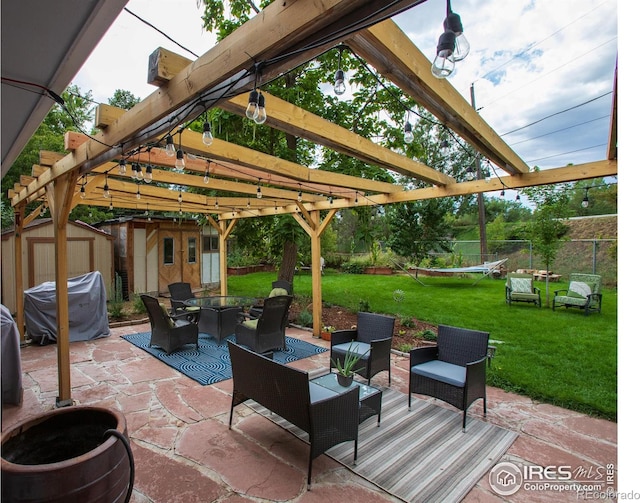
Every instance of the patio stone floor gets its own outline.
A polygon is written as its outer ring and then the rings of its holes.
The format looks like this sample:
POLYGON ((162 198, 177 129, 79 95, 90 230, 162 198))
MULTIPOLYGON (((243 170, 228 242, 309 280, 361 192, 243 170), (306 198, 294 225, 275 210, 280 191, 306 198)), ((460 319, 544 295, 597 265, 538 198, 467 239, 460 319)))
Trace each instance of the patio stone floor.
MULTIPOLYGON (((312 490, 306 491, 307 445, 245 406, 236 407, 233 430, 227 429, 232 380, 204 387, 119 337, 126 334, 151 330, 147 323, 110 329, 112 336, 92 341, 71 343, 71 371, 72 397, 75 403, 116 408, 124 412, 135 461, 136 477, 132 503, 273 502, 299 502, 304 503, 344 501, 351 503, 377 503, 399 501, 323 454, 313 462, 312 490)), ((617 467, 617 427, 615 423, 534 401, 526 397, 488 387, 487 418, 482 417, 481 400, 470 407, 470 416, 517 432, 519 436, 501 460, 541 466, 566 465, 594 472, 612 463, 617 467)), ((58 389, 56 345, 23 347, 21 351, 24 393, 21 406, 2 406, 2 431, 28 417, 54 408, 58 389)), ((490 487, 487 473, 465 497, 464 502, 543 502, 576 501, 576 492, 563 494, 550 490, 520 491, 508 497, 499 496, 490 487)), ((408 357, 393 354, 392 387, 406 394, 408 387, 408 357)), ((328 352, 290 364, 307 371, 320 373, 330 365, 328 352)), ((329 343, 312 337, 308 331, 288 327, 287 334, 327 348, 329 343)), ((387 386, 387 373, 380 373, 371 383, 387 386)))

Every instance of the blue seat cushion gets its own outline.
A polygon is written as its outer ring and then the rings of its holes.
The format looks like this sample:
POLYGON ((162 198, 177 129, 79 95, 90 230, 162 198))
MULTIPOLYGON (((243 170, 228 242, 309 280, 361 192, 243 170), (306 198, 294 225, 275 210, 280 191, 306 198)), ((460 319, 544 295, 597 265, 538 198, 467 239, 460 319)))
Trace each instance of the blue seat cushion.
POLYGON ((466 379, 466 367, 456 365, 438 360, 433 360, 412 367, 411 372, 419 375, 459 387, 464 387, 466 379))
POLYGON ((370 353, 370 344, 362 342, 356 341, 349 342, 332 346, 331 351, 334 353, 341 355, 345 355, 349 351, 353 354, 357 354, 364 360, 368 360, 370 353))

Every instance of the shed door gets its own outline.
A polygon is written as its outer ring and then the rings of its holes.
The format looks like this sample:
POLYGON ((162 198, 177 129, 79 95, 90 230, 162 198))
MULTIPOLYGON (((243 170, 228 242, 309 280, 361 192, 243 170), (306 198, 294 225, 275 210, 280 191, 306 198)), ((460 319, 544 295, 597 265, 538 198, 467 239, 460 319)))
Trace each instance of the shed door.
POLYGON ((159 254, 159 292, 168 292, 168 285, 175 282, 189 282, 193 288, 199 288, 201 284, 200 280, 199 245, 199 233, 187 231, 166 231, 162 230, 159 234, 158 250, 159 254))

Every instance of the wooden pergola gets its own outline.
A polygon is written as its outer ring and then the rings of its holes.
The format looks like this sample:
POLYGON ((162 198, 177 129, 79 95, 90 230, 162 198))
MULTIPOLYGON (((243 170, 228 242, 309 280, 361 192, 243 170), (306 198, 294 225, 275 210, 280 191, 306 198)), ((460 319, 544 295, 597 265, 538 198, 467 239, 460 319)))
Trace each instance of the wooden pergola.
MULTIPOLYGON (((71 404, 66 235, 66 224, 71 209, 78 204, 134 209, 183 212, 204 214, 220 236, 220 293, 227 294, 226 241, 239 219, 290 213, 311 238, 314 335, 320 335, 322 310, 320 237, 339 209, 480 193, 617 175, 616 103, 615 88, 607 158, 601 161, 533 172, 447 81, 432 77, 430 62, 389 17, 425 0, 404 0, 391 4, 386 0, 298 0, 273 3, 194 62, 160 48, 151 56, 149 81, 159 88, 128 112, 103 104, 97 110, 96 125, 101 131, 92 138, 69 132, 65 138, 66 156, 45 151, 30 177, 23 177, 10 196, 16 217, 16 235, 20 235, 23 226, 39 214, 39 209, 26 216, 26 203, 41 199, 50 209, 55 228, 59 390, 58 405, 71 404), (387 183, 310 168, 216 138, 210 146, 203 145, 201 134, 187 129, 180 135, 187 165, 183 173, 174 169, 175 160, 160 147, 145 148, 140 162, 153 164, 153 181, 177 187, 194 187, 238 195, 234 197, 215 197, 132 182, 130 163, 122 176, 117 165, 123 154, 154 142, 161 142, 168 131, 215 107, 243 116, 255 79, 256 62, 265 62, 259 66, 261 82, 267 82, 340 44, 344 44, 503 171, 505 176, 461 182, 425 164, 388 149, 281 99, 266 94, 268 117, 266 125, 377 166, 430 184, 427 188, 408 190, 398 183, 387 183), (105 199, 102 191, 106 182, 116 197, 105 199), (255 197, 258 184, 264 197, 255 197)), ((23 298, 16 298, 18 326, 23 327, 23 298)), ((16 239, 16 260, 22 256, 20 239, 16 239)), ((16 292, 23 292, 21 275, 17 275, 16 292)))

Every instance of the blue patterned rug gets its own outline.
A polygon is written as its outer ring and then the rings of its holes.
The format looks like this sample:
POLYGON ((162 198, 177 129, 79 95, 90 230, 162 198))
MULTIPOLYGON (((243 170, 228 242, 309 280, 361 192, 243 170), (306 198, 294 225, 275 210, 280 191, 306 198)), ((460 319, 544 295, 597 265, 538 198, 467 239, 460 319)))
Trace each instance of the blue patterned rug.
MULTIPOLYGON (((232 378, 231 365, 226 340, 236 341, 234 335, 227 338, 219 345, 211 338, 203 334, 199 335, 199 348, 196 349, 194 345, 187 345, 181 350, 177 350, 169 355, 159 348, 155 347, 149 347, 150 332, 142 332, 121 337, 152 355, 178 371, 203 385, 215 383, 232 378)), ((286 336, 286 351, 274 351, 274 360, 284 364, 325 352, 326 349, 301 340, 286 336)))

